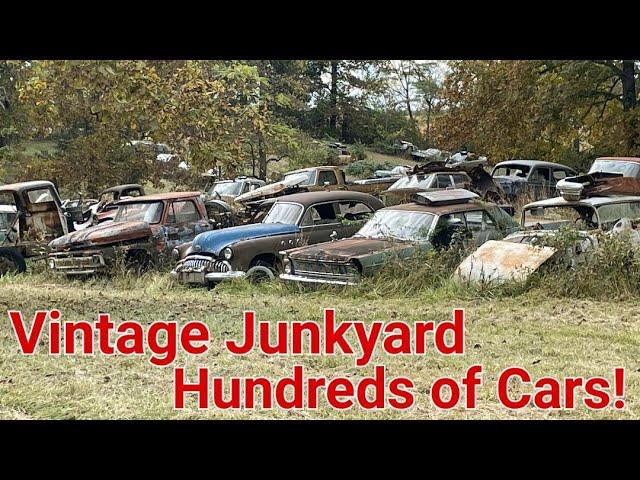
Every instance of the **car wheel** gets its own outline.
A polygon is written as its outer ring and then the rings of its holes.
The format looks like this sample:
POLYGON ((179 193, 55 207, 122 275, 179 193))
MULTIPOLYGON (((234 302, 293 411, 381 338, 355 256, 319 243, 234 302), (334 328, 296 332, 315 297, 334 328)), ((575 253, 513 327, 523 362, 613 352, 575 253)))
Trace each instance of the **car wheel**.
POLYGON ((10 273, 22 273, 26 271, 26 264, 24 259, 22 255, 17 251, 13 249, 8 249, 4 248, 0 250, 0 276, 10 273))
POLYGON ((253 283, 260 283, 264 281, 270 281, 275 279, 276 275, 276 271, 273 265, 268 262, 262 260, 258 260, 247 272, 246 277, 253 283))

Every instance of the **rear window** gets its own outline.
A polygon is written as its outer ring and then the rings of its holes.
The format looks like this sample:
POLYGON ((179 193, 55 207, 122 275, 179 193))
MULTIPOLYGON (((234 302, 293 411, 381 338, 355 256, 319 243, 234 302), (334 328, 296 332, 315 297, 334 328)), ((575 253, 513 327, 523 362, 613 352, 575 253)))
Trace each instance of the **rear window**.
POLYGON ((54 202, 54 199, 49 189, 37 189, 26 192, 30 203, 36 204, 39 203, 54 202))
POLYGON ((496 167, 492 172, 492 176, 515 176, 519 177, 526 178, 530 170, 530 167, 525 165, 509 165, 505 166, 496 167))

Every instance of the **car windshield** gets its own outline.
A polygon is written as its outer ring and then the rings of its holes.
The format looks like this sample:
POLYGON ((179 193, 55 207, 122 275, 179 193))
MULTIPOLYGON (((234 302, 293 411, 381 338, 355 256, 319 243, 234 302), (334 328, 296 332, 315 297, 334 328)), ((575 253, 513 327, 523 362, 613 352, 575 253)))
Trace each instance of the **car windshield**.
POLYGON ((115 222, 128 221, 141 221, 153 224, 160 222, 163 209, 163 202, 141 202, 139 203, 128 203, 119 206, 114 220, 115 222))
POLYGON ((310 170, 294 173, 286 174, 283 180, 285 182, 294 182, 299 185, 305 186, 306 185, 315 185, 316 170, 310 170), (298 179, 301 179, 301 182, 298 182, 298 179))
POLYGON ((523 215, 523 226, 525 227, 549 230, 556 230, 564 226, 574 226, 579 229, 588 230, 598 228, 598 223, 596 213, 593 207, 585 205, 576 205, 572 206, 558 206, 538 207, 525 209, 523 215))
POLYGON ((626 203, 619 203, 604 205, 597 208, 598 214, 600 218, 601 228, 608 230, 612 228, 621 218, 627 218, 635 221, 640 220, 640 202, 630 202, 626 203))
POLYGON ((264 219, 262 223, 273 223, 292 224, 296 224, 303 210, 302 205, 283 202, 278 202, 273 205, 264 219))
POLYGON ((434 174, 430 174, 426 175, 413 175, 401 178, 394 183, 389 189, 390 191, 392 190, 407 189, 411 188, 426 189, 431 185, 434 174))
POLYGON ((240 194, 242 187, 242 182, 225 182, 223 183, 217 183, 208 191, 209 195, 215 195, 216 193, 222 196, 237 196, 240 194))
POLYGON ((530 170, 530 167, 525 165, 508 165, 497 167, 492 171, 492 176, 515 176, 523 178, 526 178, 530 170))
POLYGON ((9 229, 13 224, 15 220, 16 216, 15 210, 12 211, 6 208, 0 207, 0 231, 5 231, 9 229))
POLYGON ((430 233, 431 227, 436 217, 433 214, 425 212, 415 212, 403 210, 379 210, 374 215, 355 235, 362 237, 387 239, 387 238, 410 241, 427 241, 430 233))
POLYGON ((588 173, 602 172, 609 173, 616 173, 621 174, 625 177, 640 177, 640 163, 617 160, 606 160, 596 159, 590 169, 588 173))

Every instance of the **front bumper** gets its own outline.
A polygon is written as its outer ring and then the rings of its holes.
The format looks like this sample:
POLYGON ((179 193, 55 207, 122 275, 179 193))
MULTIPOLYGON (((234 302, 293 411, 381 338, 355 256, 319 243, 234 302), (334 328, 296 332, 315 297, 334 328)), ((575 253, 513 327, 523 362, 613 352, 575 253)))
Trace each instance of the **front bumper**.
POLYGON ((319 277, 314 277, 297 274, 280 274, 279 278, 286 281, 291 281, 300 283, 321 284, 326 284, 348 286, 356 285, 357 281, 351 277, 348 279, 344 279, 333 276, 319 277))
POLYGON ((235 278, 242 278, 246 276, 246 272, 237 270, 233 270, 229 262, 202 255, 191 255, 180 261, 170 273, 171 277, 181 283, 188 284, 196 284, 205 285, 235 278))
POLYGON ((71 252, 49 253, 48 258, 49 266, 52 271, 62 273, 69 275, 89 275, 101 272, 107 269, 107 262, 103 252, 93 252, 81 251, 75 252, 71 252))

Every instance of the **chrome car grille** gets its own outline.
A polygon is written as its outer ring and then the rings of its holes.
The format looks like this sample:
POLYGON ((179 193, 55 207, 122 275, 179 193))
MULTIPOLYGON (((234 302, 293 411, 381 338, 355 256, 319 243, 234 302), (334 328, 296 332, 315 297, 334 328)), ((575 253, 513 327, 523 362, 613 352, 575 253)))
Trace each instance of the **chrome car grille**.
POLYGON ((305 260, 293 260, 293 269, 296 274, 298 273, 310 275, 316 275, 320 276, 327 275, 344 275, 353 276, 358 274, 357 269, 350 263, 321 262, 305 260))
POLYGON ((193 256, 185 259, 180 267, 180 271, 200 271, 204 270, 210 272, 218 272, 223 273, 231 270, 230 266, 227 262, 216 259, 212 257, 198 256, 193 256))

